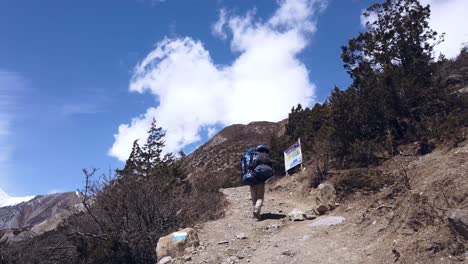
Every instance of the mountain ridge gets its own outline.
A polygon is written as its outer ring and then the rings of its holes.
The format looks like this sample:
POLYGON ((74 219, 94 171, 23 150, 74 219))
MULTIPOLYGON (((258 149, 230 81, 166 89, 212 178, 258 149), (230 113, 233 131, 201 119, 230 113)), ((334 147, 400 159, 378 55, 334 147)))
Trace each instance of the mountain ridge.
POLYGON ((2 189, 0 187, 0 207, 12 206, 25 202, 29 201, 35 198, 36 196, 37 195, 31 196, 17 197, 13 197, 8 194, 2 189))

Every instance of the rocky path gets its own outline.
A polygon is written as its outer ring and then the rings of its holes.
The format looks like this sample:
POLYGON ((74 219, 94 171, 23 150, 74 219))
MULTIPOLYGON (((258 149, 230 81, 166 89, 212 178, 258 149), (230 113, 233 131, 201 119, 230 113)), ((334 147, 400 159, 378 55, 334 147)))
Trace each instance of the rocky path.
MULTIPOLYGON (((307 200, 299 200, 283 193, 275 192, 267 192, 265 198, 265 205, 262 211, 263 221, 252 219, 250 198, 248 186, 223 190, 230 204, 226 210, 225 218, 203 224, 197 228, 201 244, 201 247, 192 252, 188 252, 184 262, 199 263, 253 263, 257 264, 278 263, 376 263, 374 244, 363 236, 354 223, 359 216, 359 212, 355 210, 338 209, 316 219, 297 222, 291 222, 286 216, 294 207, 305 211, 311 207, 307 200), (347 218, 342 224, 330 225, 341 221, 340 217, 347 218)), ((388 263, 394 263, 393 256, 388 255, 388 263)), ((383 256, 379 256, 379 263, 383 256)))

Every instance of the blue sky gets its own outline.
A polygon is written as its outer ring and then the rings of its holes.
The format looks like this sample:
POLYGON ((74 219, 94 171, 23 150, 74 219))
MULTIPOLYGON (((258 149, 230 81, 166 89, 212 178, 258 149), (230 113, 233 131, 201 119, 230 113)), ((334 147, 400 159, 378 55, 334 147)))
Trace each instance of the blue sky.
MULTIPOLYGON (((150 119, 155 117, 168 127, 170 152, 181 148, 189 152, 202 143, 214 132, 229 124, 261 120, 275 121, 287 116, 289 109, 298 102, 310 105, 324 100, 335 85, 344 88, 350 83, 340 60, 340 46, 363 29, 360 17, 362 10, 374 2, 365 0, 330 1, 320 0, 291 0, 287 1, 179 0, 156 1, 144 0, 45 0, 41 1, 3 0, 0 4, 0 188, 12 195, 25 195, 74 190, 83 186, 82 168, 97 167, 103 172, 122 166, 131 140, 143 137, 150 119), (241 110, 246 91, 253 94, 245 103, 265 95, 269 108, 253 115, 241 110), (308 7, 290 11, 302 5, 308 7), (286 96, 280 93, 287 90, 286 96)), ((438 23, 443 29, 452 27, 438 23)))

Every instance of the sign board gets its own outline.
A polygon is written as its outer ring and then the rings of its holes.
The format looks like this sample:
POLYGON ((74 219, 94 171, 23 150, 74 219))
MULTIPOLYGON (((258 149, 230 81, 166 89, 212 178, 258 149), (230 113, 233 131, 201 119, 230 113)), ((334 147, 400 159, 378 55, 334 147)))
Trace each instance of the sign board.
POLYGON ((286 172, 290 169, 300 164, 302 164, 302 154, 301 149, 300 138, 294 145, 287 149, 284 153, 285 166, 285 170, 286 172))

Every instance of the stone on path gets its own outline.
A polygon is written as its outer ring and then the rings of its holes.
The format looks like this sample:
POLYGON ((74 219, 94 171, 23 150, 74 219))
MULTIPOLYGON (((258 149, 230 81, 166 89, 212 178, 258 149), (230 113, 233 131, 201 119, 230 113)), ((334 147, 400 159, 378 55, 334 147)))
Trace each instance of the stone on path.
POLYGON ((246 237, 245 233, 239 233, 241 234, 237 234, 236 237, 238 239, 247 239, 247 235, 246 237))
POLYGON ((341 216, 327 216, 329 217, 324 217, 316 220, 310 224, 311 227, 315 227, 322 226, 326 227, 329 226, 341 224, 345 221, 345 218, 341 216))
POLYGON ((160 264, 167 264, 171 263, 173 259, 169 256, 167 256, 163 258, 157 263, 160 264))
POLYGON ((320 215, 322 215, 326 213, 326 212, 330 210, 330 209, 329 205, 325 204, 320 204, 316 209, 317 213, 320 215))
POLYGON ((298 208, 294 208, 289 214, 288 212, 288 216, 291 221, 304 221, 305 219, 304 217, 305 213, 299 209, 298 208))

